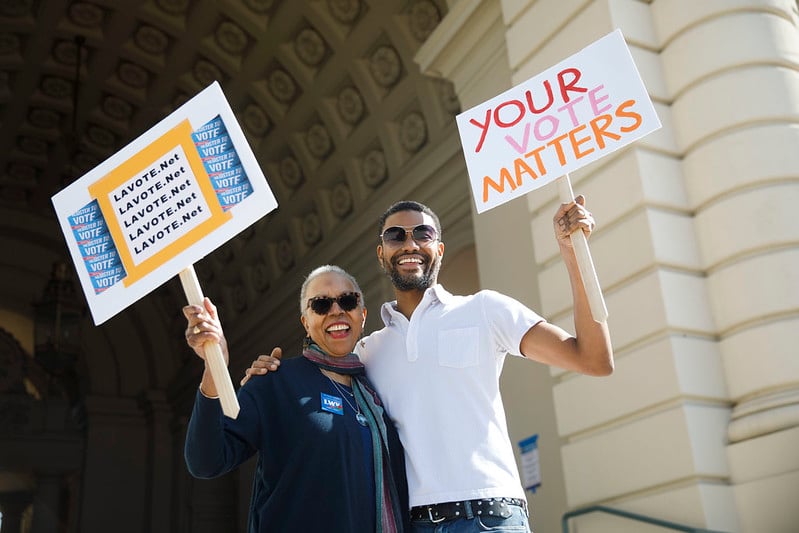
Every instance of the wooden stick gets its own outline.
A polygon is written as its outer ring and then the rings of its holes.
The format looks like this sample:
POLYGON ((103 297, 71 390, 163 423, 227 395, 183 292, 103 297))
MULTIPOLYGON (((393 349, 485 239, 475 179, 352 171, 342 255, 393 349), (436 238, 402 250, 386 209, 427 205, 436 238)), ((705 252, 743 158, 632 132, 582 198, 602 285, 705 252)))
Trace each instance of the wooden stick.
MULTIPOLYGON (((218 343, 208 342, 205 346, 206 363, 209 368, 220 398, 221 406, 224 414, 233 419, 237 418, 240 408, 222 351, 221 347, 218 343)), ((179 276, 189 304, 194 305, 204 306, 204 297, 193 266, 189 267, 180 272, 179 276)))
MULTIPOLYGON (((583 231, 577 231, 570 234, 571 243, 575 251, 579 270, 587 296, 592 316, 595 322, 603 323, 607 321, 608 313, 592 259, 586 236, 583 231)), ((559 196, 562 202, 570 202, 574 200, 574 196, 568 173, 558 179, 559 196)))

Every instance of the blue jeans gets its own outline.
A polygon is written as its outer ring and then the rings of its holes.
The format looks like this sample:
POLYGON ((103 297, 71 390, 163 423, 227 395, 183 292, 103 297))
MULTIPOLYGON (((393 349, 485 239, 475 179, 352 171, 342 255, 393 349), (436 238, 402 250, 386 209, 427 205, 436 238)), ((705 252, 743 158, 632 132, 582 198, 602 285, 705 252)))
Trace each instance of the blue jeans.
POLYGON ((428 520, 412 521, 412 533, 478 533, 483 532, 506 533, 530 533, 527 512, 521 506, 509 505, 512 515, 507 518, 486 515, 476 516, 467 509, 467 517, 435 523, 428 520))

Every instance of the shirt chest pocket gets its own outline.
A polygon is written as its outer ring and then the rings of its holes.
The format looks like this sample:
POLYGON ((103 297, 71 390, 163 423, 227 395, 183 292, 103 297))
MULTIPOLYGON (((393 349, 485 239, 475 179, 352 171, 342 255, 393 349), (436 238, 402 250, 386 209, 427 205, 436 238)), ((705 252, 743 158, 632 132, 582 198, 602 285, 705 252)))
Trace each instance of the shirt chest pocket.
POLYGON ((438 359, 441 366, 456 368, 464 368, 478 365, 479 358, 479 328, 475 327, 462 328, 442 330, 438 332, 438 359))

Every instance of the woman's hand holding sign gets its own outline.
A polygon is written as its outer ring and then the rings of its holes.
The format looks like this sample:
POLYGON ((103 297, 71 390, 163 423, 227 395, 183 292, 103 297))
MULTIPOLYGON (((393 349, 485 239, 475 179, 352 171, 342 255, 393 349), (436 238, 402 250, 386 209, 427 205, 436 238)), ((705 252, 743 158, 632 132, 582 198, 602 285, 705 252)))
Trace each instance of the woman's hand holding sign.
MULTIPOLYGON (((228 348, 216 307, 207 296, 203 301, 203 305, 188 305, 183 307, 183 313, 187 320, 186 338, 189 345, 200 358, 207 361, 206 350, 209 345, 218 345, 221 349, 225 364, 229 362, 228 348)), ((217 388, 207 366, 200 387, 201 392, 207 396, 213 397, 218 396, 217 388)))

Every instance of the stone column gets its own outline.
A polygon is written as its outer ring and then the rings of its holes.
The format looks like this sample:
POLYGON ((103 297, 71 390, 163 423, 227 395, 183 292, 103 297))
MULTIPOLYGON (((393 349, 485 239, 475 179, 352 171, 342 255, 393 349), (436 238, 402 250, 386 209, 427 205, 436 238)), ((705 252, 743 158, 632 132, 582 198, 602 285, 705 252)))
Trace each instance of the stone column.
MULTIPOLYGON (((191 530, 192 495, 191 490, 192 479, 185 464, 184 454, 185 435, 189 417, 180 415, 173 419, 170 428, 172 439, 172 454, 174 458, 173 467, 173 504, 171 512, 171 523, 170 530, 182 532, 191 530)), ((176 410, 181 411, 177 406, 176 410)))
POLYGON ((31 533, 51 533, 59 530, 60 526, 59 521, 61 512, 61 486, 62 480, 61 476, 43 474, 45 475, 38 475, 36 480, 37 484, 33 502, 33 516, 31 529, 31 533))
POLYGON ((148 424, 149 471, 150 515, 150 531, 168 531, 171 527, 171 522, 173 487, 173 451, 172 432, 170 426, 172 410, 164 392, 159 390, 153 390, 146 392, 142 401, 148 424))
POLYGON ((148 529, 144 510, 148 508, 148 474, 147 463, 148 435, 144 416, 135 399, 112 396, 95 396, 86 397, 88 421, 86 436, 86 458, 83 470, 83 494, 81 504, 81 522, 78 528, 82 531, 108 531, 137 533, 148 529))
MULTIPOLYGON (((611 378, 594 378, 556 370, 555 401, 569 508, 602 504, 688 525, 731 531, 737 528, 734 496, 726 484, 730 472, 724 451, 724 434, 730 415, 714 317, 681 165, 682 154, 672 114, 671 95, 660 51, 666 45, 653 22, 655 7, 636 1, 570 3, 545 0, 514 4, 508 35, 511 64, 519 82, 541 71, 617 28, 621 29, 663 125, 662 129, 571 174, 575 192, 584 193, 599 225, 591 240, 591 249, 609 311, 609 323, 616 360, 616 371, 611 378)), ((568 281, 547 227, 558 198, 554 188, 529 195, 544 314, 569 331, 573 326, 568 281)), ((640 532, 639 524, 594 512, 572 522, 582 531, 640 532)), ((699 4, 679 3, 684 11, 696 10, 699 4)))
POLYGON ((21 533, 22 521, 23 514, 28 506, 31 504, 31 494, 24 492, 15 492, 13 493, 4 493, 0 494, 0 513, 2 513, 2 527, 0 527, 0 533, 21 533))
POLYGON ((796 220, 796 206, 799 201, 799 101, 799 34, 795 1, 754 1, 696 3, 684 1, 656 1, 652 7, 654 25, 665 46, 662 52, 665 79, 674 98, 672 106, 675 129, 684 161, 684 178, 692 212, 712 311, 733 415, 726 432, 730 473, 741 531, 795 531, 799 516, 794 496, 799 492, 799 386, 799 225, 796 220))

